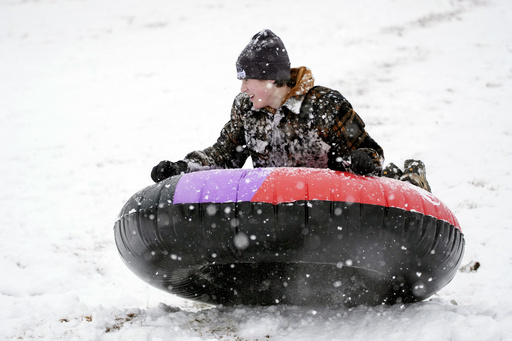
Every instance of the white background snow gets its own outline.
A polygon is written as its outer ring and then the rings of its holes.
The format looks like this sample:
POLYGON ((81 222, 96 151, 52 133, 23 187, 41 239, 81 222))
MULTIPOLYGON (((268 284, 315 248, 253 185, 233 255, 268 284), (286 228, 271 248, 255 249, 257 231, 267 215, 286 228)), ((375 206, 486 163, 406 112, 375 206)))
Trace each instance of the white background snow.
POLYGON ((260 1, 200 0, 181 1, 93 0, 0 0, 0 339, 97 340, 512 340, 512 37, 512 3, 508 0, 458 0, 260 1), (234 66, 236 58, 253 34, 268 27, 283 38, 294 66, 310 66, 319 84, 336 88, 346 96, 366 122, 369 133, 384 147, 387 161, 402 164, 407 157, 424 160, 433 192, 452 209, 461 223, 467 244, 463 265, 477 261, 482 265, 476 272, 459 272, 449 285, 425 302, 407 305, 333 309, 290 307, 247 307, 207 309, 152 288, 129 271, 117 254, 112 227, 122 206, 131 195, 151 183, 150 169, 162 159, 178 160, 190 151, 211 146, 229 116, 231 104, 240 87, 234 66))

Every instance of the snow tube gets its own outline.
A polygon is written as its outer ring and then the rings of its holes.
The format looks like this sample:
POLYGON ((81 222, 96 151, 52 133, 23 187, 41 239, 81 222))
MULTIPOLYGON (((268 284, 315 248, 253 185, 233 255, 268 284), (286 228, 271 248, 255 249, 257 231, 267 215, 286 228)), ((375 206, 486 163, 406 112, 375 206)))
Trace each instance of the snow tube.
POLYGON ((175 176, 139 191, 123 207, 114 228, 117 247, 124 262, 140 278, 154 286, 181 297, 212 304, 231 305, 272 305, 276 304, 344 306, 408 303, 425 299, 447 285, 455 275, 462 259, 465 242, 458 221, 449 209, 433 195, 407 183, 387 178, 361 176, 324 169, 292 168, 264 168, 256 169, 211 170, 175 176))

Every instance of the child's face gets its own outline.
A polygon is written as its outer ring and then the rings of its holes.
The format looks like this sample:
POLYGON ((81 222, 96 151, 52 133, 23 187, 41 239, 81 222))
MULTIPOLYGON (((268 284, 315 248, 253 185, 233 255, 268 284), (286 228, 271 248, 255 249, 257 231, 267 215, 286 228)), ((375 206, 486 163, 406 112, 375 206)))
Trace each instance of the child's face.
POLYGON ((272 80, 243 79, 242 81, 241 92, 246 93, 250 98, 252 102, 255 109, 259 109, 271 105, 270 99, 272 98, 273 91, 275 88, 273 85, 274 81, 272 80))

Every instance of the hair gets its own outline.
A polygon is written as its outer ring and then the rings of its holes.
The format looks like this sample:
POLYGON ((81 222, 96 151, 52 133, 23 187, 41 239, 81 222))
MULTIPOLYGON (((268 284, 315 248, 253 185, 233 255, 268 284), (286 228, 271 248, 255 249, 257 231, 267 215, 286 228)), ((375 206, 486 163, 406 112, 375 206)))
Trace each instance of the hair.
POLYGON ((296 81, 293 79, 290 79, 286 80, 276 80, 274 84, 277 87, 281 87, 285 85, 286 85, 291 88, 292 88, 296 85, 296 81))

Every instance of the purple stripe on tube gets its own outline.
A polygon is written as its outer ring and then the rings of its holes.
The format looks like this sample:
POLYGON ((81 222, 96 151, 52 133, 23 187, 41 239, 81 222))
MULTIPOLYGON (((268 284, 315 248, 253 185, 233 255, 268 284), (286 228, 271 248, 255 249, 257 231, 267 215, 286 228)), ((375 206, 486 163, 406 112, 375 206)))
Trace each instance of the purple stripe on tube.
POLYGON ((173 203, 177 204, 186 203, 219 203, 243 201, 250 201, 267 176, 273 170, 269 169, 222 169, 196 172, 182 175, 176 187, 173 203))

